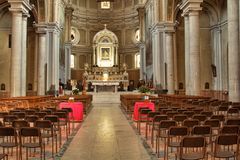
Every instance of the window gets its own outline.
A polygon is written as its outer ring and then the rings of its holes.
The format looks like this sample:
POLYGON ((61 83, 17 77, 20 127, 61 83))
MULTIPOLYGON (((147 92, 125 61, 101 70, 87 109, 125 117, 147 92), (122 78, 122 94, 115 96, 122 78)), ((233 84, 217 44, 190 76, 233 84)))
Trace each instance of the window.
POLYGON ((138 52, 135 56, 135 68, 140 68, 140 54, 138 52))
POLYGON ((103 1, 105 2, 101 2, 101 9, 110 9, 110 2, 109 2, 103 1))
POLYGON ((139 42, 140 40, 140 30, 138 28, 135 33, 135 41, 139 42))
POLYGON ((75 60, 75 56, 73 55, 71 55, 71 61, 70 59, 71 63, 70 61, 70 67, 73 68, 75 67, 75 63, 74 62, 75 60))

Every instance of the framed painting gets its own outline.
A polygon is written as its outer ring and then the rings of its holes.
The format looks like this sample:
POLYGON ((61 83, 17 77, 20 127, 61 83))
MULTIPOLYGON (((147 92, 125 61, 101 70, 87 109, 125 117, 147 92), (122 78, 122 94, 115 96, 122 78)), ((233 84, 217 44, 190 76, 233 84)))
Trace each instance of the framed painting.
POLYGON ((110 47, 104 47, 102 48, 101 49, 101 60, 110 60, 110 47))

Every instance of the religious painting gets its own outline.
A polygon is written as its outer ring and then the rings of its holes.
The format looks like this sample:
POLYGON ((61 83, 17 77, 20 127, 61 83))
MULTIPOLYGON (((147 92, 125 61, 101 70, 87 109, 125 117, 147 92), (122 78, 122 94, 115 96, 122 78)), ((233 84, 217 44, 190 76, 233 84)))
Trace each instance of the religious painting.
POLYGON ((110 48, 108 47, 109 48, 103 47, 105 48, 101 48, 101 60, 110 60, 110 48))

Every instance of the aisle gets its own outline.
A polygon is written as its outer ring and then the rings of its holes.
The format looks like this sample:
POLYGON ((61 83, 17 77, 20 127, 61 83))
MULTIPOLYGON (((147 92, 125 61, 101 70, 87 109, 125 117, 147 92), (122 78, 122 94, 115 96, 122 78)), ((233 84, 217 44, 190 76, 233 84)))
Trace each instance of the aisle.
POLYGON ((151 159, 147 152, 143 146, 141 141, 132 128, 129 124, 122 112, 118 106, 120 104, 103 104, 99 103, 97 104, 93 104, 94 106, 92 110, 86 119, 81 128, 76 135, 65 153, 62 158, 64 160, 126 160, 149 160, 151 159))

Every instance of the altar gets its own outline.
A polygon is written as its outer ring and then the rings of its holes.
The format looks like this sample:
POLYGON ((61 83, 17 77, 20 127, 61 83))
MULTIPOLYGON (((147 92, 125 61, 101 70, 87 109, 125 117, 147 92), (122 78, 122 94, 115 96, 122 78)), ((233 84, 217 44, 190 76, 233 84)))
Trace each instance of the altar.
POLYGON ((120 85, 121 84, 123 85, 124 89, 126 89, 128 85, 128 80, 121 80, 123 81, 115 80, 108 81, 96 80, 91 80, 86 82, 91 82, 92 84, 93 87, 94 85, 94 92, 118 92, 118 88, 120 85))
MULTIPOLYGON (((119 90, 127 90, 128 84, 128 78, 127 67, 125 63, 123 64, 119 64, 118 43, 118 39, 116 35, 111 31, 107 29, 105 24, 104 29, 100 31, 94 36, 93 41, 93 49, 92 62, 92 66, 88 66, 88 64, 85 64, 84 68, 85 70, 83 76, 83 78, 86 82, 88 84, 94 88, 94 92, 117 92, 119 87, 119 90)), ((89 85, 84 85, 87 86, 89 85)))

